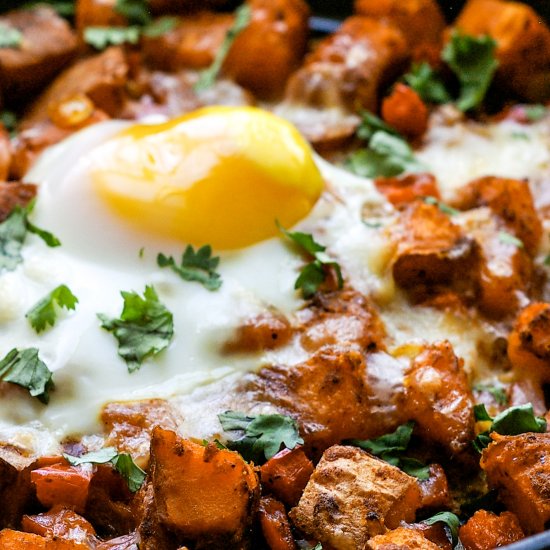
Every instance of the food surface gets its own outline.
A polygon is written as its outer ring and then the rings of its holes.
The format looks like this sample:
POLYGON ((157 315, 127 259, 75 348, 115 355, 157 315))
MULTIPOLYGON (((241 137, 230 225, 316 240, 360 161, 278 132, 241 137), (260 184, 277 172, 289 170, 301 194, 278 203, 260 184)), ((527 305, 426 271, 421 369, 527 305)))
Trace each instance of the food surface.
POLYGON ((472 0, 449 22, 433 0, 355 1, 354 11, 331 36, 309 32, 310 7, 302 0, 194 1, 78 0, 1 8, 0 18, 0 476, 0 550, 5 548, 354 550, 359 549, 443 549, 490 550, 544 531, 550 523, 550 392, 550 28, 526 2, 472 0))

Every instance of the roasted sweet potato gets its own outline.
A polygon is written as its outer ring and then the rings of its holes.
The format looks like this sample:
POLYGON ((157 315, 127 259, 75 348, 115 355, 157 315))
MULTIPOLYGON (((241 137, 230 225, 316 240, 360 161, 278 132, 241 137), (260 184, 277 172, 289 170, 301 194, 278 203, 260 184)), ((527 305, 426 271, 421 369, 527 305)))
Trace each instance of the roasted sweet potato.
POLYGON ((310 537, 332 547, 344 550, 351 550, 364 547, 371 537, 385 532, 387 528, 396 528, 401 521, 412 521, 420 504, 420 493, 416 480, 395 467, 370 455, 364 451, 355 447, 333 446, 324 453, 303 494, 297 507, 291 510, 290 515, 295 524, 310 537))
POLYGON ((3 550, 87 550, 90 546, 74 541, 59 539, 48 539, 34 534, 21 532, 8 529, 5 529, 0 532, 0 548, 3 550))
POLYGON ((213 443, 205 447, 180 438, 176 433, 156 427, 151 442, 151 461, 150 474, 154 492, 154 501, 159 522, 178 537, 180 544, 195 540, 197 548, 212 547, 223 543, 228 547, 239 548, 245 543, 252 520, 252 514, 256 510, 259 494, 259 481, 251 466, 246 463, 238 453, 218 449, 213 443))
POLYGON ((289 506, 293 506, 297 504, 304 489, 314 469, 312 462, 305 454, 301 447, 296 447, 293 449, 283 449, 273 457, 266 462, 260 469, 260 478, 263 487, 273 494, 280 500, 289 506))
POLYGON ((494 548, 508 545, 524 538, 524 534, 515 515, 509 512, 504 512, 499 515, 483 510, 479 510, 463 525, 460 527, 459 536, 465 550, 491 550, 494 548))
POLYGON ((152 431, 155 426, 161 426, 167 429, 176 429, 180 420, 179 415, 167 401, 159 399, 122 402, 111 402, 105 405, 101 413, 101 418, 106 434, 106 446, 111 445, 122 451, 130 453, 136 462, 143 467, 147 466, 149 459, 149 450, 152 431))
POLYGON ((335 107, 355 109, 359 106, 374 112, 377 107, 379 89, 398 73, 407 58, 406 42, 401 32, 395 27, 371 18, 355 16, 347 19, 336 33, 323 40, 319 44, 307 58, 305 66, 296 72, 289 80, 285 96, 287 102, 308 105, 315 107, 335 107))
POLYGON ((420 285, 451 284, 456 275, 465 280, 472 268, 475 255, 475 249, 473 241, 465 235, 459 227, 450 220, 449 216, 442 212, 437 206, 420 202, 414 202, 404 212, 399 225, 393 233, 397 245, 392 267, 394 279, 399 286, 411 289, 420 285))
POLYGON ((306 450, 319 457, 326 448, 345 439, 352 438, 367 439, 393 430, 399 422, 395 409, 391 403, 378 404, 366 385, 366 369, 362 354, 357 351, 344 350, 336 348, 325 348, 314 355, 307 361, 291 367, 273 365, 262 369, 257 375, 252 375, 245 381, 244 389, 248 390, 260 401, 272 403, 283 413, 296 418, 301 428, 301 434, 305 441, 306 450))
POLYGON ((143 52, 144 58, 151 67, 162 70, 174 71, 186 68, 200 69, 208 67, 213 61, 217 52, 221 45, 227 32, 233 23, 234 17, 230 14, 219 14, 208 12, 201 12, 181 19, 174 29, 158 37, 144 37, 143 44, 143 52))
POLYGON ((268 311, 246 320, 237 330, 235 335, 223 345, 222 351, 225 353, 252 353, 268 349, 274 349, 287 343, 290 339, 293 333, 292 329, 288 320, 280 313, 276 311, 268 311))
POLYGON ((293 550, 297 548, 292 533, 285 508, 283 504, 275 499, 270 497, 262 497, 260 501, 259 512, 259 518, 263 536, 271 550, 293 550))
POLYGON ((358 14, 384 20, 392 23, 402 31, 406 38, 410 47, 414 49, 423 43, 439 45, 445 28, 445 21, 438 3, 434 0, 355 0, 355 10, 358 14))
POLYGON ((390 95, 383 99, 381 112, 383 120, 409 138, 414 139, 421 137, 428 128, 428 119, 429 113, 427 108, 420 96, 411 88, 401 83, 397 83, 394 87, 390 95))
POLYGON ((523 243, 528 253, 532 255, 536 254, 542 235, 542 224, 534 205, 533 198, 527 181, 488 176, 474 180, 465 187, 460 190, 458 202, 459 207, 465 209, 487 206, 497 216, 501 219, 511 232, 517 236, 523 243))
POLYGON ((366 548, 370 550, 388 550, 392 549, 409 550, 417 549, 422 550, 439 550, 440 546, 432 542, 423 535, 421 531, 415 529, 404 527, 398 527, 397 529, 391 530, 384 534, 377 535, 368 541, 366 548))
POLYGON ((404 380, 406 391, 403 405, 406 416, 416 421, 418 434, 428 441, 442 446, 448 453, 456 454, 469 448, 474 435, 473 401, 467 378, 463 368, 463 360, 456 357, 450 342, 440 342, 426 347, 414 360, 404 380))
POLYGON ((28 205, 36 195, 36 186, 33 184, 18 182, 0 182, 0 222, 5 220, 17 205, 23 207, 28 205))
POLYGON ((546 101, 550 95, 550 30, 539 15, 525 3, 496 0, 469 0, 456 21, 454 26, 464 33, 477 36, 482 35, 490 35, 497 43, 496 55, 499 62, 498 76, 502 84, 511 89, 517 94, 531 101, 546 101))
POLYGON ((317 293, 309 305, 298 313, 299 329, 302 334, 300 340, 303 347, 310 352, 316 351, 325 346, 338 345, 357 345, 364 350, 373 351, 384 349, 383 342, 385 335, 385 329, 375 309, 365 296, 353 290, 345 290, 325 293, 317 293))
POLYGON ((7 131, 0 121, 0 181, 4 181, 8 179, 12 157, 12 148, 8 131, 7 131))
POLYGON ((75 7, 75 22, 78 32, 81 34, 86 27, 100 27, 123 26, 127 24, 126 18, 120 13, 116 11, 117 0, 77 0, 75 7))
POLYGON ((426 173, 415 173, 401 176, 391 177, 379 177, 375 179, 375 184, 377 188, 386 198, 390 202, 398 208, 403 208, 416 200, 431 196, 439 200, 440 195, 436 179, 432 174, 426 173))
POLYGON ((498 490, 499 496, 509 510, 516 515, 524 532, 530 534, 544 530, 550 518, 550 501, 548 497, 550 486, 550 433, 527 433, 515 436, 503 436, 496 434, 492 435, 494 441, 482 453, 481 466, 485 472, 490 487, 498 490))
POLYGON ((76 37, 67 22, 56 13, 52 8, 42 5, 34 8, 10 12, 0 17, 0 23, 19 30, 23 36, 20 47, 0 48, 0 92, 5 98, 12 101, 21 101, 24 96, 39 90, 73 59, 76 53, 77 43, 76 37))
POLYGON ((421 507, 431 509, 443 509, 450 508, 451 504, 451 499, 446 474, 443 468, 438 464, 431 464, 430 466, 428 479, 418 481, 421 494, 421 507))
POLYGON ((33 533, 48 538, 57 538, 71 540, 85 544, 89 542, 95 542, 95 531, 93 527, 86 519, 69 509, 54 509, 49 512, 36 515, 24 515, 21 524, 23 530, 29 533, 33 533))
POLYGON ((508 356, 513 366, 520 375, 539 381, 550 382, 550 303, 533 303, 522 310, 513 328, 508 337, 508 356))

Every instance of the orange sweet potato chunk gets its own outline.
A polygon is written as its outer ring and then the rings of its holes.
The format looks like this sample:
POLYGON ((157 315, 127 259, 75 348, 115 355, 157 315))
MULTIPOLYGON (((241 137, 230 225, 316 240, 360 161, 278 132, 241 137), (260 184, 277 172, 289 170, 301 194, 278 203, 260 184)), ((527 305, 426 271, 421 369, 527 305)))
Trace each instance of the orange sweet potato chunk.
POLYGON ((482 453, 481 466, 485 472, 490 487, 498 490, 500 498, 509 510, 516 515, 523 530, 528 534, 536 533, 544 530, 550 519, 550 433, 527 433, 514 436, 501 436, 496 434, 492 435, 494 442, 482 453))
POLYGON ((515 515, 510 512, 504 512, 498 516, 496 514, 483 510, 479 510, 459 529, 459 536, 466 550, 491 550, 494 548, 508 545, 524 538, 524 534, 515 515))
POLYGON ((0 532, 0 548, 3 550, 84 550, 89 547, 73 541, 58 539, 49 539, 33 534, 16 531, 9 529, 5 529, 0 532))
POLYGON ((237 547, 245 540, 259 496, 259 481, 253 469, 239 454, 228 450, 221 450, 211 443, 206 447, 181 438, 174 432, 156 427, 151 442, 151 463, 150 470, 157 516, 160 523, 183 540, 194 541, 208 539, 214 543, 220 540, 226 541, 227 547, 237 547))
POLYGON ((427 550, 439 550, 441 547, 427 539, 419 530, 404 527, 400 527, 384 534, 378 535, 368 541, 367 546, 368 550, 410 550, 414 549, 427 550))

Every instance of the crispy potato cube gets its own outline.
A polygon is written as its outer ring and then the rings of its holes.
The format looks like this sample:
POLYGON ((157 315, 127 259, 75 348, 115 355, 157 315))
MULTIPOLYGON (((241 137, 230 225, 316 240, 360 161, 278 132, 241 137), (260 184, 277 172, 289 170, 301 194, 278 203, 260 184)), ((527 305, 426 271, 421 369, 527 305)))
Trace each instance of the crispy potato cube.
POLYGON ((417 509, 420 505, 420 493, 416 479, 409 476, 397 468, 355 447, 333 446, 324 453, 303 494, 297 507, 291 510, 290 515, 295 524, 309 536, 340 550, 353 550, 364 547, 369 539, 375 535, 382 534, 389 528, 396 528, 401 521, 413 521, 417 509))
POLYGON ((498 490, 500 498, 509 510, 516 515, 523 530, 528 534, 542 532, 550 519, 550 433, 526 433, 515 436, 503 436, 496 434, 492 435, 494 441, 489 446, 482 454, 481 465, 487 476, 489 486, 498 490))

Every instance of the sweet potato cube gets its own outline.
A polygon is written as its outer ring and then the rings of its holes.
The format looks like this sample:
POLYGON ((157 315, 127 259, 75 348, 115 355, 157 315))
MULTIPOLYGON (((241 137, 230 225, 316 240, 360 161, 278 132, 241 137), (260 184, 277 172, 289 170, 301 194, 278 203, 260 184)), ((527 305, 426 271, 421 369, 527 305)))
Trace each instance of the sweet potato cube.
POLYGON ((524 538, 524 534, 515 515, 510 512, 504 512, 499 516, 485 510, 479 510, 460 528, 459 535, 465 550, 491 550, 495 548, 508 545, 524 538))
POLYGON ((410 549, 433 550, 439 550, 440 547, 426 538, 419 530, 404 527, 400 527, 384 534, 378 535, 369 540, 366 547, 370 550, 410 549))
POLYGON ((16 531, 9 529, 0 530, 0 548, 3 550, 84 550, 90 546, 83 545, 78 542, 60 539, 49 539, 33 534, 16 531))
POLYGON ((404 473, 396 467, 374 457, 362 450, 354 447, 340 446, 333 446, 324 453, 307 486, 297 507, 291 510, 290 515, 295 524, 309 536, 339 550, 352 550, 365 547, 368 540, 373 536, 384 533, 387 528, 396 528, 401 521, 414 521, 416 511, 420 505, 420 493, 416 479, 404 473))
POLYGON ((185 540, 197 541, 206 538, 212 541, 222 537, 227 543, 227 547, 236 547, 244 540, 252 519, 252 512, 256 507, 259 494, 259 485, 257 477, 250 465, 245 462, 239 454, 228 450, 220 450, 213 443, 206 447, 181 438, 174 432, 157 428, 153 432, 151 447, 151 463, 150 472, 158 518, 161 524, 185 540))
POLYGON ((514 436, 501 436, 496 434, 492 435, 494 441, 483 453, 480 466, 484 469, 490 487, 498 490, 500 498, 509 510, 516 515, 523 530, 529 534, 543 531, 550 520, 550 433, 527 433, 514 436))

